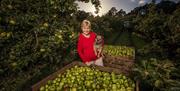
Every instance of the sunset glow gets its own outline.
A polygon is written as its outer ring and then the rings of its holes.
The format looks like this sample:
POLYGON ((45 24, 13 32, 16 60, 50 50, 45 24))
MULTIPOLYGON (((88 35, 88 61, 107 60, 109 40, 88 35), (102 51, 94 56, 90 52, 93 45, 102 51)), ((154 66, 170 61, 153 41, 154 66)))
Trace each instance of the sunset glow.
MULTIPOLYGON (((118 10, 123 9, 127 13, 134 9, 136 7, 144 5, 147 3, 149 3, 153 0, 100 0, 102 8, 100 8, 100 10, 98 14, 99 16, 100 14, 100 16, 107 13, 112 7, 116 7, 117 10, 120 11, 118 10)), ((79 10, 83 10, 87 12, 91 12, 92 14, 96 16, 97 14, 95 14, 95 8, 90 2, 88 3, 77 2, 79 7, 79 10)), ((158 3, 162 0, 156 0, 156 3, 158 3)), ((170 0, 173 1, 177 2, 179 0, 170 0)))

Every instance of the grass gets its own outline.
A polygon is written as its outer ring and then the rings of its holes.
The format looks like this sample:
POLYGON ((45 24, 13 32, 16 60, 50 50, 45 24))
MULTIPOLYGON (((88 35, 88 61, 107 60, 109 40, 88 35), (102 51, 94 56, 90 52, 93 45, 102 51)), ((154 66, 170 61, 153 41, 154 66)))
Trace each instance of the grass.
POLYGON ((107 44, 114 45, 119 45, 130 46, 131 44, 129 37, 131 35, 127 32, 117 32, 119 31, 109 34, 107 38, 105 38, 105 44, 106 44, 109 45, 107 44))
POLYGON ((117 41, 113 44, 118 45, 131 46, 131 43, 129 38, 130 34, 127 32, 122 32, 120 36, 114 41, 117 41))
POLYGON ((146 41, 141 38, 133 34, 131 35, 133 44, 135 48, 139 49, 146 45, 148 43, 144 42, 146 41))
POLYGON ((105 39, 105 44, 112 44, 115 39, 119 34, 119 32, 117 33, 109 33, 107 38, 106 36, 105 38, 104 41, 105 39))

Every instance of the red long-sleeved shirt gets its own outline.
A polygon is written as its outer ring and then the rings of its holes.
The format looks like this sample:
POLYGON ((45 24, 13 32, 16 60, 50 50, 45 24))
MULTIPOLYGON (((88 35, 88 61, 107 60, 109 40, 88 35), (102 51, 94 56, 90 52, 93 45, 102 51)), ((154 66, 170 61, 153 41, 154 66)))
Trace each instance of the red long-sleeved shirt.
POLYGON ((77 48, 78 52, 78 53, 80 57, 84 63, 87 62, 89 62, 97 59, 97 56, 95 55, 94 48, 94 44, 96 36, 97 35, 93 32, 90 32, 90 37, 88 38, 86 37, 82 34, 79 35, 77 48))

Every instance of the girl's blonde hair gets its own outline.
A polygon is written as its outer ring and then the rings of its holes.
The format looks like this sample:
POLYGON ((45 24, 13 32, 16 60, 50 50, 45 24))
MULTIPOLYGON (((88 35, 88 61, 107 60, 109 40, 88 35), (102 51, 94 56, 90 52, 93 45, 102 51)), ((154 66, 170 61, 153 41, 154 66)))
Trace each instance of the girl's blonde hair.
POLYGON ((87 27, 91 28, 91 22, 90 21, 85 19, 85 20, 82 21, 81 26, 81 27, 85 26, 89 26, 87 27))

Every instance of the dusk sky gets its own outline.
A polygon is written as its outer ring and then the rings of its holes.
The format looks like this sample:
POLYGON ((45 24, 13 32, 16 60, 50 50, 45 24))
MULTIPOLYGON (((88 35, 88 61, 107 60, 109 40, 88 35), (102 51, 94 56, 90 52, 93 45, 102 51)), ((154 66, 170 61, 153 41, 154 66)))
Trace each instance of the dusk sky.
MULTIPOLYGON (((112 7, 116 7, 117 10, 123 9, 127 13, 134 9, 134 8, 139 6, 142 5, 143 5, 152 1, 153 0, 100 0, 101 4, 102 9, 101 7, 100 10, 100 11, 98 15, 100 15, 100 16, 108 12, 111 8, 112 7)), ((78 4, 79 10, 83 10, 87 12, 92 12, 94 16, 96 14, 94 13, 95 9, 94 6, 90 3, 86 3, 78 2, 78 4)), ((160 2, 162 0, 156 0, 156 3, 160 2)), ((177 0, 171 0, 174 1, 179 1, 177 0)))

